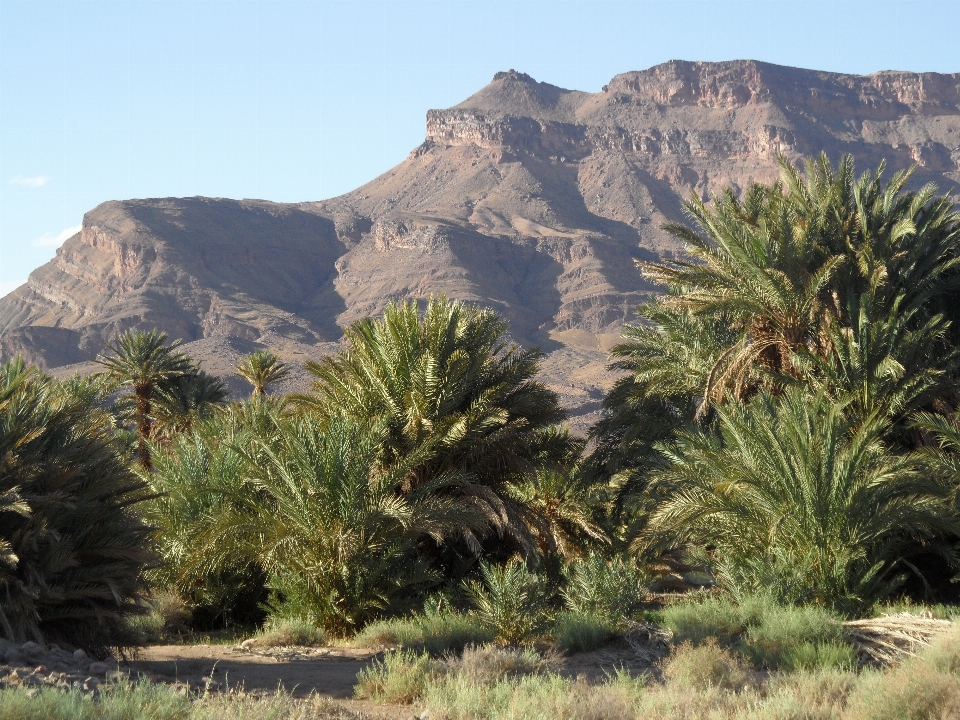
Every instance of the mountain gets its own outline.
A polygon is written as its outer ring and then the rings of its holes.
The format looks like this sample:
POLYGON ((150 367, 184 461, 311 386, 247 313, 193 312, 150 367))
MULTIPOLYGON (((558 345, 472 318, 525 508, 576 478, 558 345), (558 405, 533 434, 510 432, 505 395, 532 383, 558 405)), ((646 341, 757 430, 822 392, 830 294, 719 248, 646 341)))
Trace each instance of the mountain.
MULTIPOLYGON (((861 76, 796 69, 752 61, 705 63, 673 61, 647 70, 617 75, 599 94, 562 89, 515 71, 497 73, 491 83, 455 107, 427 112, 425 140, 404 162, 357 190, 326 201, 292 204, 196 197, 105 202, 85 215, 81 232, 66 241, 52 261, 34 271, 26 284, 0 300, 0 356, 20 355, 49 369, 91 360, 121 329, 157 327, 188 343, 188 351, 225 374, 237 354, 268 346, 294 362, 335 350, 344 324, 381 311, 387 301, 439 293, 492 307, 509 319, 515 341, 539 345, 549 353, 543 375, 564 397, 581 427, 592 418, 609 380, 604 355, 642 297, 653 290, 636 273, 633 259, 675 255, 681 247, 659 228, 664 221, 682 219, 681 200, 776 177, 776 155, 797 159, 824 151, 833 159, 852 152, 860 169, 872 168, 885 158, 891 171, 916 165, 915 183, 935 182, 952 195, 960 194, 960 74, 885 72, 861 76)), ((292 383, 306 384, 302 372, 292 383)))

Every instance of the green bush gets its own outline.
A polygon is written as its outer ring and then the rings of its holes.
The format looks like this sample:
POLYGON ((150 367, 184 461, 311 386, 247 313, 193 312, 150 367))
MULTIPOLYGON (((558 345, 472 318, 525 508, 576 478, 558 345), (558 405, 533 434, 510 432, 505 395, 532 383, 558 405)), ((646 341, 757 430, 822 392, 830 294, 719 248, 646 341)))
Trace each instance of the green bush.
POLYGON ((707 597, 668 605, 658 613, 657 621, 674 634, 674 639, 679 643, 686 641, 696 644, 702 643, 711 637, 726 647, 735 644, 746 630, 748 625, 755 622, 757 615, 756 606, 736 603, 726 597, 707 597))
POLYGON ((471 581, 466 584, 467 593, 474 608, 474 613, 482 625, 493 632, 497 643, 515 645, 525 642, 547 627, 547 597, 543 581, 536 575, 528 571, 521 560, 514 558, 502 567, 481 563, 482 582, 471 581))
POLYGON ((663 675, 667 682, 700 690, 712 687, 739 690, 746 684, 747 674, 739 658, 717 645, 716 641, 711 638, 701 645, 693 645, 687 641, 673 649, 670 655, 663 665, 663 675))
POLYGON ((365 668, 358 675, 355 693, 358 698, 374 700, 380 702, 409 704, 420 698, 423 694, 430 678, 435 671, 435 663, 427 654, 406 650, 388 653, 365 668))
POLYGON ((96 405, 96 397, 68 391, 18 360, 0 366, 0 609, 0 635, 15 642, 44 641, 85 647, 95 652, 130 641, 123 618, 144 612, 139 598, 145 587, 144 571, 155 561, 150 538, 152 531, 133 510, 145 487, 122 459, 123 447, 113 439, 110 420, 96 405))
POLYGON ((558 648, 563 651, 571 653, 594 650, 610 642, 617 634, 618 628, 605 617, 588 614, 582 614, 567 611, 559 614, 555 621, 551 635, 558 648))
POLYGON ((255 644, 259 646, 312 646, 323 645, 327 640, 326 632, 308 620, 296 617, 269 617, 261 632, 253 638, 255 644))
POLYGON ((743 642, 744 653, 759 667, 790 670, 820 667, 851 667, 855 661, 855 654, 852 647, 843 643, 842 627, 837 616, 821 608, 811 607, 779 607, 773 604, 764 607, 759 616, 750 624, 743 642))
POLYGON ((822 608, 782 606, 768 596, 749 596, 737 602, 727 597, 711 597, 668 606, 661 611, 657 620, 674 633, 676 642, 689 642, 696 645, 714 640, 722 646, 737 652, 759 668, 789 670, 850 667, 855 661, 855 651, 844 641, 840 617, 822 608))
POLYGON ((605 618, 611 623, 620 622, 627 619, 641 605, 645 592, 645 586, 649 581, 648 575, 638 568, 634 562, 621 557, 608 560, 597 554, 591 554, 586 558, 573 561, 565 570, 566 586, 562 592, 565 608, 576 613, 605 618))
POLYGON ((493 642, 494 632, 473 615, 448 612, 418 614, 410 617, 380 620, 369 624, 353 638, 352 645, 359 647, 373 647, 400 646, 408 648, 419 648, 434 656, 454 651, 460 651, 468 645, 493 642))

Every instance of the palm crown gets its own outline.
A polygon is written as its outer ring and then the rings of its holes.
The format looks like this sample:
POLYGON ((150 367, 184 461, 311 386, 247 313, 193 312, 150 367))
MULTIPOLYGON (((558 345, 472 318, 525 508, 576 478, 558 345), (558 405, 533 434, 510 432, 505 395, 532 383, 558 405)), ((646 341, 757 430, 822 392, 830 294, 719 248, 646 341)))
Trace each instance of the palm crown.
POLYGON ((265 395, 266 386, 272 383, 277 382, 287 377, 290 371, 279 357, 268 351, 258 351, 243 357, 235 369, 236 374, 253 385, 253 397, 260 398, 265 395))
POLYGON ((106 368, 104 374, 119 386, 127 386, 133 389, 136 402, 136 421, 139 441, 138 448, 138 458, 143 467, 150 468, 150 455, 147 441, 152 431, 151 411, 155 388, 160 384, 193 372, 195 368, 189 357, 177 349, 180 340, 167 345, 167 335, 156 330, 147 332, 130 330, 118 336, 115 344, 106 346, 111 355, 98 355, 97 362, 106 368))

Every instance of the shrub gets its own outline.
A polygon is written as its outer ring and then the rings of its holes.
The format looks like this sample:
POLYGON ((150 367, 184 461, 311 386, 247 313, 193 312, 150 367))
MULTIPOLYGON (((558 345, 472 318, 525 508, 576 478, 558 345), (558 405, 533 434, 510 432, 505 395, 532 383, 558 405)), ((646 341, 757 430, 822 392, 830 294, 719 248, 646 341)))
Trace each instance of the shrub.
POLYGON ((674 634, 674 638, 678 643, 687 641, 697 645, 711 638, 723 645, 733 645, 738 641, 750 622, 754 621, 757 615, 755 606, 735 603, 726 597, 708 597, 667 605, 659 614, 659 621, 674 634))
POLYGON ((589 614, 582 614, 571 612, 564 612, 557 617, 552 632, 552 636, 558 648, 566 652, 592 651, 606 644, 617 635, 617 626, 611 623, 608 619, 589 614))
POLYGON ((144 571, 154 560, 149 529, 131 509, 143 494, 144 486, 121 459, 122 447, 113 440, 109 418, 80 393, 60 392, 57 384, 16 360, 0 366, 0 594, 0 634, 13 642, 43 641, 82 646, 96 653, 126 641, 124 618, 144 612, 139 600, 144 587, 144 571))
POLYGON ((850 667, 855 661, 855 653, 852 647, 843 643, 842 627, 837 617, 824 609, 813 607, 781 607, 771 604, 762 607, 762 611, 749 626, 744 639, 744 652, 760 667, 790 670, 819 667, 850 667))
POLYGON ((684 642, 673 650, 663 665, 663 674, 668 682, 701 690, 713 687, 738 690, 746 684, 747 674, 739 659, 725 649, 718 646, 715 640, 711 639, 702 644, 694 646, 688 642, 684 642))
POLYGON ((435 664, 427 654, 406 650, 401 650, 386 654, 382 659, 376 660, 369 666, 363 669, 358 676, 355 692, 357 697, 382 702, 410 704, 421 697, 434 670, 435 664))
POLYGON ((530 675, 544 674, 557 669, 561 659, 553 653, 541 654, 529 648, 508 648, 492 645, 466 647, 460 657, 449 657, 442 661, 439 667, 443 675, 456 675, 470 682, 478 685, 491 684, 502 678, 515 678, 530 675))
POLYGON ((467 582, 466 589, 474 608, 474 613, 482 625, 494 633, 495 641, 501 644, 521 644, 546 627, 546 615, 547 597, 541 578, 527 570, 522 561, 515 558, 502 567, 496 567, 485 563, 481 565, 482 583, 475 581, 467 582))
POLYGON ((253 639, 255 644, 259 646, 308 646, 323 645, 327 640, 326 633, 311 622, 302 618, 294 617, 270 617, 261 632, 253 639))
POLYGON ((359 647, 374 647, 397 646, 421 648, 434 657, 452 651, 460 651, 468 645, 488 643, 494 640, 494 632, 482 624, 475 616, 451 612, 440 612, 415 615, 411 617, 381 620, 371 623, 353 638, 352 644, 359 647))
POLYGON ((738 652, 760 668, 789 670, 850 667, 855 661, 854 649, 844 642, 840 617, 822 608, 782 606, 768 596, 748 596, 736 602, 727 597, 714 597, 667 606, 660 613, 659 621, 673 632, 676 642, 690 642, 695 645, 714 640, 722 646, 738 652))
POLYGON ((566 587, 562 592, 565 606, 573 612, 607 619, 611 623, 621 622, 626 619, 639 607, 645 593, 645 585, 650 578, 632 562, 619 557, 609 561, 597 554, 591 554, 587 558, 574 561, 565 570, 566 587))

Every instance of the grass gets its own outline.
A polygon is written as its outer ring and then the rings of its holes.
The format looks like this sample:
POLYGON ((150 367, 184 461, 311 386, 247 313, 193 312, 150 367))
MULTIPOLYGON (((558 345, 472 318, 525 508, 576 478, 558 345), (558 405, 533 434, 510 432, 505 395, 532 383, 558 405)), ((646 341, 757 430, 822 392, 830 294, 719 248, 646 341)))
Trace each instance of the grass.
POLYGON ((137 683, 120 683, 104 687, 100 698, 94 701, 78 691, 63 692, 52 689, 42 689, 33 697, 19 689, 0 689, 0 720, 351 720, 357 717, 328 699, 317 696, 299 700, 285 694, 256 697, 241 694, 196 696, 180 694, 177 689, 161 684, 137 683))
POLYGON ((357 692, 362 697, 424 703, 432 716, 461 720, 543 720, 560 717, 576 720, 642 720, 710 718, 716 720, 944 720, 960 716, 960 626, 943 635, 917 657, 891 669, 855 671, 850 648, 839 641, 834 616, 815 609, 779 608, 757 602, 738 608, 711 600, 670 614, 679 632, 704 638, 699 644, 686 639, 661 663, 659 683, 620 670, 598 685, 558 675, 558 658, 539 654, 530 648, 468 647, 461 657, 430 658, 426 653, 399 652, 389 655, 357 692), (703 632, 703 627, 727 629, 721 640, 703 632), (695 624, 696 609, 706 607, 695 624))
POLYGON ((403 618, 382 620, 370 624, 354 637, 350 644, 356 647, 401 647, 423 650, 432 655, 437 656, 450 652, 459 652, 469 645, 487 643, 493 641, 494 633, 471 615, 449 612, 434 612, 403 618))
POLYGON ((355 693, 358 698, 367 699, 379 702, 406 704, 412 703, 422 696, 431 677, 435 672, 435 664, 428 654, 407 650, 399 650, 385 655, 360 672, 355 687, 355 693))
POLYGON ((673 632, 676 642, 697 645, 712 641, 739 654, 744 660, 760 669, 793 671, 803 669, 854 667, 856 660, 854 649, 844 642, 841 624, 842 618, 822 608, 783 606, 765 597, 748 598, 739 603, 725 597, 707 597, 701 599, 669 606, 656 615, 655 620, 673 632))
POLYGON ((551 635, 558 648, 562 651, 570 653, 595 650, 609 643, 618 633, 618 627, 608 619, 591 614, 582 614, 570 612, 564 612, 557 617, 551 635))
POLYGON ((281 617, 277 618, 269 618, 262 629, 253 639, 255 645, 268 647, 277 646, 313 646, 322 645, 327 642, 327 636, 323 629, 304 619, 291 617, 281 617))

